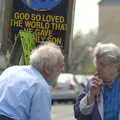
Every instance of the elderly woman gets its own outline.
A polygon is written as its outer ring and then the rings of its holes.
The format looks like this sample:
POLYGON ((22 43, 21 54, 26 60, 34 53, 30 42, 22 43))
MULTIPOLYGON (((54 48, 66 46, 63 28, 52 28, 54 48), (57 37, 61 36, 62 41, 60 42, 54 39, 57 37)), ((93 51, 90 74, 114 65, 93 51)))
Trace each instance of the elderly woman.
POLYGON ((84 91, 76 100, 74 107, 75 118, 78 120, 120 120, 120 74, 119 76, 120 72, 120 48, 115 45, 111 43, 103 44, 104 43, 99 43, 95 46, 94 53, 94 62, 96 66, 96 71, 95 75, 92 76, 90 81, 88 83, 84 91))

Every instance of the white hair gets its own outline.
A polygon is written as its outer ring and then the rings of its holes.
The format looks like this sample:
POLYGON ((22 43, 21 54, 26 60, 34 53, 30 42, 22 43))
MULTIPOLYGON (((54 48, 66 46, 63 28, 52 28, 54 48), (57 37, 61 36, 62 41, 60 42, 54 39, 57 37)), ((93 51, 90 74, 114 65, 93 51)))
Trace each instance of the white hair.
POLYGON ((98 60, 101 56, 103 59, 103 63, 106 64, 113 64, 117 63, 119 66, 120 62, 120 48, 114 44, 112 43, 97 43, 94 49, 93 58, 94 56, 94 63, 97 57, 98 60))
POLYGON ((50 66, 57 64, 57 63, 59 59, 64 59, 64 57, 61 51, 61 50, 58 46, 53 43, 46 43, 48 44, 41 45, 37 48, 33 50, 30 56, 30 64, 35 67, 41 70, 43 69, 44 64, 46 64, 50 66))

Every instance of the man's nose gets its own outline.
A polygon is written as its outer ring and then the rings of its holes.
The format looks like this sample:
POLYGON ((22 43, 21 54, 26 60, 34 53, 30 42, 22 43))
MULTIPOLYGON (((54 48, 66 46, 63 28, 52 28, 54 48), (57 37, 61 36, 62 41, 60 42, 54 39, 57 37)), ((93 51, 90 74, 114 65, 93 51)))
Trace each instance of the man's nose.
POLYGON ((61 68, 60 72, 64 72, 65 71, 65 67, 64 66, 62 67, 61 68))
POLYGON ((63 63, 59 68, 59 72, 64 72, 65 70, 65 65, 63 63))

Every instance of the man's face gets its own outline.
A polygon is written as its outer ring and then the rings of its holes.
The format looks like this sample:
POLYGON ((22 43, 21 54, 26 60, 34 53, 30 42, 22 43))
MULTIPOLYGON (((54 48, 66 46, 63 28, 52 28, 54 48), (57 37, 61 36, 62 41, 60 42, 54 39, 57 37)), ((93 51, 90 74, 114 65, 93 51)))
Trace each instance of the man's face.
POLYGON ((58 77, 61 72, 64 72, 64 60, 63 59, 59 60, 57 64, 51 67, 50 71, 51 70, 50 74, 51 73, 49 78, 51 79, 49 80, 54 80, 58 77))

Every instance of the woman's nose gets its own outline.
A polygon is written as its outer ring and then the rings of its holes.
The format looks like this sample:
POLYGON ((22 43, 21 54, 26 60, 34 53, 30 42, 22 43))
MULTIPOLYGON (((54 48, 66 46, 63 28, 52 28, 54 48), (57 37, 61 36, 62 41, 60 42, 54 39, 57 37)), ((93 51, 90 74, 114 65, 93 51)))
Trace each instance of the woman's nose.
POLYGON ((100 66, 96 65, 96 70, 97 72, 101 71, 101 70, 100 66))

